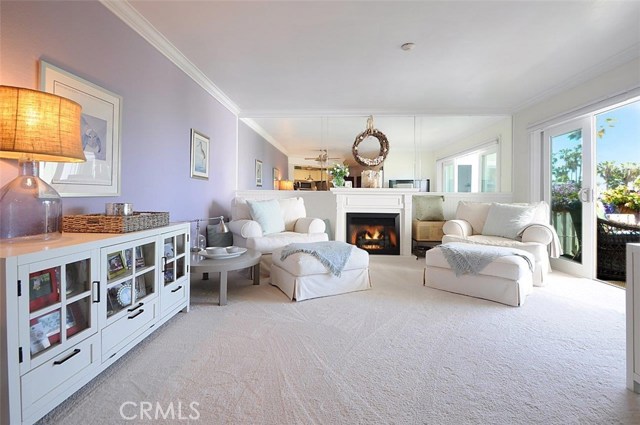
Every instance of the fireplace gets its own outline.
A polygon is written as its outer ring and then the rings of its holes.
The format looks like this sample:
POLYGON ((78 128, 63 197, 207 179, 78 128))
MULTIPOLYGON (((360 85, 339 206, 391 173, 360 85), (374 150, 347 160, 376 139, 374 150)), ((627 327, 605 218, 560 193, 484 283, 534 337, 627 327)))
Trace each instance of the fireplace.
POLYGON ((346 213, 346 242, 365 250, 371 254, 388 255, 400 255, 400 214, 396 213, 346 213))

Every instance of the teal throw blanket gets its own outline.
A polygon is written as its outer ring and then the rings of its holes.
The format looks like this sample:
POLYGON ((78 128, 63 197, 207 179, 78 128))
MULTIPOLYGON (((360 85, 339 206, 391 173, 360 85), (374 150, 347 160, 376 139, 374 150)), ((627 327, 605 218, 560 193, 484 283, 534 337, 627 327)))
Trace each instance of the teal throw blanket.
POLYGON ((445 258, 454 272, 456 276, 467 274, 477 275, 489 264, 497 258, 507 256, 519 256, 524 258, 527 262, 532 272, 535 261, 531 253, 521 250, 507 247, 503 247, 484 245, 477 245, 459 242, 454 242, 441 245, 435 249, 441 249, 445 258))
POLYGON ((352 252, 353 245, 337 241, 326 241, 322 242, 302 243, 294 243, 286 245, 281 252, 280 260, 283 261, 289 256, 296 253, 306 253, 312 255, 326 267, 332 275, 340 277, 343 270, 352 252))

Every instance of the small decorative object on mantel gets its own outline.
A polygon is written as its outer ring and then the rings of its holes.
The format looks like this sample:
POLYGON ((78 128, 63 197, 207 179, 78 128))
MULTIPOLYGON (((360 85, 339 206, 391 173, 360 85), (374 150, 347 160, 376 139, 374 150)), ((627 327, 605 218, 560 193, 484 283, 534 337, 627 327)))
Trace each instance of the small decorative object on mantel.
POLYGON ((382 170, 375 171, 377 170, 365 170, 361 172, 362 188, 382 188, 382 170))
POLYGON ((383 163, 387 156, 389 149, 389 143, 386 136, 381 132, 373 127, 373 117, 369 116, 367 120, 367 129, 358 135, 356 137, 352 149, 352 153, 356 161, 361 165, 369 167, 374 167, 383 163), (379 151, 379 155, 375 158, 368 158, 364 157, 359 154, 359 144, 369 137, 375 137, 378 141, 380 146, 379 151))
POLYGON ((345 178, 349 176, 349 167, 344 164, 340 164, 336 163, 326 171, 332 176, 332 182, 334 187, 345 187, 345 178))
POLYGON ((169 224, 169 212, 135 212, 131 215, 107 215, 99 214, 71 215, 63 216, 62 224, 63 232, 76 233, 125 233, 159 227, 165 226, 169 224))

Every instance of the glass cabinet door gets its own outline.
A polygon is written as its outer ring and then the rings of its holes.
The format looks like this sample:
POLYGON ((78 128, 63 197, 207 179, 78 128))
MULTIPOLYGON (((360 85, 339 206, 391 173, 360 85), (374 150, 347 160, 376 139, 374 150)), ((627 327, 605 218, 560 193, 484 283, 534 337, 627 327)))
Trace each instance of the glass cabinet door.
POLYGON ((30 359, 35 359, 59 346, 66 344, 68 340, 81 339, 81 335, 92 335, 97 329, 95 299, 97 295, 93 288, 97 283, 96 272, 92 267, 91 253, 64 258, 56 262, 38 263, 22 267, 27 278, 20 280, 28 283, 28 287, 22 289, 23 295, 28 295, 28 302, 19 306, 25 309, 25 320, 28 324, 28 331, 30 359))
POLYGON ((137 305, 143 300, 155 296, 157 292, 156 277, 156 244, 153 238, 103 249, 103 260, 106 270, 106 290, 106 317, 109 318, 123 311, 131 311, 132 306, 137 305))
POLYGON ((162 255, 163 265, 162 272, 165 286, 177 281, 186 275, 187 237, 187 235, 183 233, 177 233, 177 234, 165 236, 163 243, 163 257, 162 255))

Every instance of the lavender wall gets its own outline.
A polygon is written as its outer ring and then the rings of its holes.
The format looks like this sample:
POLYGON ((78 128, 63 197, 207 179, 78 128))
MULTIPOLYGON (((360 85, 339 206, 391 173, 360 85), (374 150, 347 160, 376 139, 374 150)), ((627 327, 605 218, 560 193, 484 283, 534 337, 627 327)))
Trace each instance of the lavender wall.
POLYGON ((238 188, 242 190, 273 190, 273 167, 278 168, 282 180, 288 179, 288 157, 280 151, 240 120, 239 122, 238 135, 239 144, 238 153, 238 188), (262 187, 256 187, 255 164, 255 159, 263 161, 262 187))
MULTIPOLYGON (((236 183, 237 118, 166 58, 98 2, 71 2, 51 1, 35 2, 3 0, 0 7, 0 84, 39 89, 38 70, 41 59, 122 96, 123 103, 121 143, 121 197, 64 198, 65 214, 103 212, 105 202, 132 202, 136 211, 170 211, 172 222, 222 214, 227 216, 236 183), (190 128, 194 128, 210 137, 211 143, 209 180, 190 179, 190 128)), ((0 187, 17 175, 17 161, 3 160, 0 164, 0 187)))

